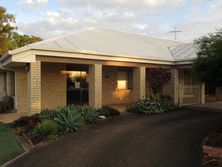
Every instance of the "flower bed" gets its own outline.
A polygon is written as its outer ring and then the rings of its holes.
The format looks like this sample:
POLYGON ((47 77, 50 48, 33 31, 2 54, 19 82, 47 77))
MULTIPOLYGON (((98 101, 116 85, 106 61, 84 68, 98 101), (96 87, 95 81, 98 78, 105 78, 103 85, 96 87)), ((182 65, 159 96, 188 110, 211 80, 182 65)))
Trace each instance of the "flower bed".
POLYGON ((134 105, 127 109, 129 110, 126 111, 130 112, 142 114, 148 115, 153 114, 161 114, 167 112, 176 110, 177 108, 172 102, 171 98, 167 96, 168 97, 158 97, 150 96, 152 97, 147 97, 147 98, 142 100, 138 100, 134 105))
POLYGON ((202 164, 203 167, 221 167, 222 165, 222 129, 218 129, 209 134, 208 136, 204 138, 202 146, 203 148, 203 152, 204 154, 202 164))
POLYGON ((23 117, 13 122, 11 126, 15 129, 17 133, 27 140, 30 145, 34 146, 43 142, 55 140, 60 136, 66 133, 77 131, 84 125, 92 124, 97 122, 101 118, 112 116, 116 116, 120 114, 117 110, 107 107, 103 107, 97 111, 95 108, 88 106, 78 106, 70 105, 70 106, 54 109, 56 110, 43 110, 40 114, 36 114, 31 116, 23 117))

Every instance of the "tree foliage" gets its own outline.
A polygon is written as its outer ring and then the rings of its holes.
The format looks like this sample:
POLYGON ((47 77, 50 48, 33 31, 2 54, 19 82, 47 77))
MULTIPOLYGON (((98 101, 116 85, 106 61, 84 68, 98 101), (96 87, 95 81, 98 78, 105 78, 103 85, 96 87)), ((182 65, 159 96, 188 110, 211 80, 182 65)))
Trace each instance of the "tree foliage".
POLYGON ((13 33, 13 30, 16 28, 11 24, 15 23, 15 19, 14 15, 6 13, 6 9, 1 6, 0 7, 0 55, 4 54, 7 50, 8 50, 11 37, 13 33))
POLYGON ((194 62, 192 70, 194 77, 198 80, 207 83, 208 85, 215 86, 222 86, 222 29, 218 31, 217 32, 208 34, 208 36, 204 36, 194 41, 196 46, 199 50, 197 54, 198 55, 194 62))
POLYGON ((29 44, 43 40, 39 37, 37 37, 32 35, 28 36, 30 35, 21 35, 16 32, 14 32, 11 39, 9 47, 10 50, 18 48, 26 45, 29 44))
POLYGON ((8 50, 12 50, 26 45, 29 44, 43 40, 39 37, 38 37, 31 35, 32 36, 26 35, 21 35, 14 30, 18 29, 14 26, 13 26, 15 23, 15 16, 11 14, 8 14, 5 8, 1 6, 0 7, 0 56, 1 56, 6 53, 7 53, 8 50))
POLYGON ((171 74, 168 70, 160 68, 150 68, 148 71, 147 76, 149 81, 149 85, 151 89, 153 94, 156 95, 160 95, 162 92, 164 85, 168 83, 171 78, 171 74))

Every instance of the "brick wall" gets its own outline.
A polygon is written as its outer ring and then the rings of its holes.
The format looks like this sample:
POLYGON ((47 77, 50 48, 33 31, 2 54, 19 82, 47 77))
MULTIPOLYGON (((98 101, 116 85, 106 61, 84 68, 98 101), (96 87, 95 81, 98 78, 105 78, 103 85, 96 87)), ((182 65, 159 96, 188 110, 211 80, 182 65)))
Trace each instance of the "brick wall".
POLYGON ((117 90, 117 79, 118 67, 112 66, 103 66, 103 73, 102 82, 103 80, 102 87, 102 101, 103 105, 116 104, 132 103, 133 101, 133 94, 132 90, 117 90))
POLYGON ((61 71, 66 69, 66 65, 65 64, 57 63, 42 63, 42 81, 41 88, 42 86, 41 93, 41 106, 42 110, 45 109, 53 109, 53 108, 66 106, 66 95, 67 97, 66 90, 66 81, 67 83, 66 76, 65 76, 61 74, 61 71))
POLYGON ((41 62, 37 61, 39 62, 30 63, 29 68, 29 70, 27 74, 27 89, 28 87, 27 95, 28 93, 27 98, 28 96, 27 103, 28 104, 27 106, 28 108, 26 109, 30 112, 37 113, 41 111, 41 62))
POLYGON ((17 85, 17 108, 18 112, 27 112, 27 72, 23 66, 22 68, 20 68, 16 69, 16 73, 17 85))
POLYGON ((100 64, 92 64, 94 65, 89 65, 89 105, 94 106, 96 108, 100 108, 102 105, 102 65, 100 64))

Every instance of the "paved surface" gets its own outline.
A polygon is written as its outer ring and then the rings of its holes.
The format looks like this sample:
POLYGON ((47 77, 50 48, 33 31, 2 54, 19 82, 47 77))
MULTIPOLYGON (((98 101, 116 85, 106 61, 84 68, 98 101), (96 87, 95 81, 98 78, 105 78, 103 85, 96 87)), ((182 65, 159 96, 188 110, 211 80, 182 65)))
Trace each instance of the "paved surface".
POLYGON ((215 102, 207 103, 203 104, 199 104, 187 106, 187 108, 195 109, 199 110, 203 110, 207 111, 212 110, 216 112, 222 112, 222 101, 219 101, 215 102))
POLYGON ((39 148, 35 149, 15 162, 10 166, 17 167, 67 167, 71 166, 76 167, 155 167, 195 167, 200 165, 201 157, 201 139, 214 129, 222 126, 222 113, 191 111, 184 111, 180 112, 160 115, 145 116, 137 115, 128 115, 117 117, 119 118, 108 119, 83 129, 79 132, 68 135, 55 142, 39 148))
POLYGON ((13 122, 13 121, 18 119, 24 116, 27 116, 35 114, 31 112, 22 112, 20 113, 12 112, 10 113, 0 114, 0 122, 6 123, 10 123, 13 122))

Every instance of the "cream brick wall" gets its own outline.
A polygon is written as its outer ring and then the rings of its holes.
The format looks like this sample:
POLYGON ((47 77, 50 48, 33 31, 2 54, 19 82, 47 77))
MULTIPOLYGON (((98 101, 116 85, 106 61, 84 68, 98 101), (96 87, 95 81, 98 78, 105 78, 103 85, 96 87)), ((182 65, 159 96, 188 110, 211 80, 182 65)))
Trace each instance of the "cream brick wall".
POLYGON ((42 79, 41 88, 42 86, 41 93, 41 106, 42 110, 45 109, 54 109, 54 108, 66 106, 66 100, 67 96, 66 89, 66 85, 67 81, 66 76, 61 74, 62 69, 63 70, 66 70, 66 66, 65 64, 57 63, 42 63, 42 69, 41 71, 42 75, 42 79))
POLYGON ((139 99, 144 99, 146 95, 146 68, 144 67, 135 67, 133 70, 133 100, 136 101, 139 99))
POLYGON ((102 107, 102 65, 100 64, 92 64, 94 65, 89 65, 89 105, 94 106, 92 107, 98 108, 102 107))
POLYGON ((28 86, 27 84, 28 89, 27 94, 28 92, 28 101, 27 99, 28 106, 27 104, 28 109, 27 109, 29 112, 38 113, 41 111, 41 62, 37 61, 38 62, 30 63, 29 67, 29 71, 27 76, 28 80, 28 86))
POLYGON ((112 66, 103 66, 103 73, 102 82, 103 80, 102 87, 102 104, 104 105, 117 104, 132 103, 133 101, 133 91, 131 90, 117 90, 117 79, 118 67, 112 66))
POLYGON ((27 94, 27 72, 23 66, 22 68, 20 68, 16 69, 16 75, 17 83, 16 81, 17 85, 16 85, 17 87, 17 112, 27 112, 27 99, 28 101, 27 94))

